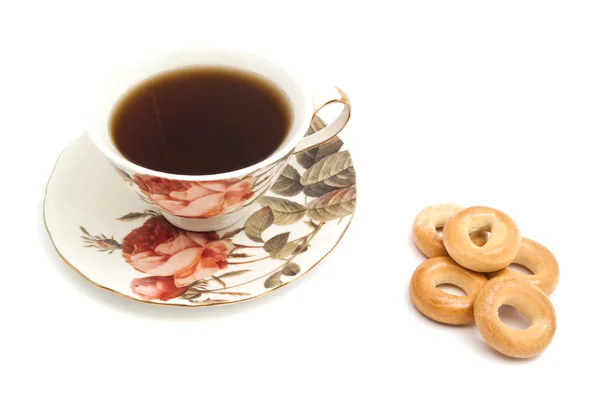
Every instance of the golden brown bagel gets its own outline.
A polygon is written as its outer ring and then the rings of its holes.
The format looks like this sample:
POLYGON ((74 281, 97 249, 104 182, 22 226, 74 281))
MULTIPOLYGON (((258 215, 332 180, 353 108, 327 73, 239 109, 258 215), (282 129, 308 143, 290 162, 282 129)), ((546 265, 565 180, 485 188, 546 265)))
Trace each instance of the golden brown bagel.
POLYGON ((410 285, 410 294, 412 302, 419 311, 430 319, 443 323, 454 325, 461 325, 473 323, 473 303, 478 290, 488 281, 485 275, 464 269, 454 262, 450 257, 443 256, 429 259, 419 265, 413 274, 410 285), (445 292, 435 287, 441 284, 453 284, 464 290, 467 296, 457 296, 445 292))
POLYGON ((521 265, 529 269, 534 274, 530 275, 519 274, 507 268, 488 274, 489 278, 511 276, 520 278, 527 281, 537 286, 548 295, 552 293, 558 284, 559 278, 559 267, 556 259, 552 253, 545 247, 537 242, 527 238, 522 238, 518 254, 512 263, 521 265))
POLYGON ((443 243, 449 255, 460 265, 474 271, 481 272, 492 272, 507 267, 517 255, 521 238, 519 230, 515 222, 506 213, 487 207, 478 206, 465 209, 448 220, 443 231, 443 243), (478 231, 490 231, 489 240, 481 247, 475 245, 469 235, 478 231))
POLYGON ((474 305, 474 316, 477 327, 485 341, 493 348, 501 353, 514 358, 529 358, 538 355, 545 350, 553 338, 556 328, 556 318, 553 306, 548 297, 536 286, 524 280, 514 277, 499 277, 489 281, 481 289, 476 297, 474 305), (516 330, 509 327, 500 320, 498 310, 501 305, 510 305, 519 310, 530 322, 530 326, 524 330, 516 330))
MULTIPOLYGON (((427 257, 447 256, 448 254, 443 243, 442 238, 437 232, 437 228, 443 228, 447 220, 465 208, 458 205, 447 203, 441 203, 428 206, 421 211, 416 217, 413 224, 413 240, 418 249, 427 257)), ((488 236, 486 232, 478 232, 471 235, 472 240, 476 245, 481 246, 485 244, 488 236)))

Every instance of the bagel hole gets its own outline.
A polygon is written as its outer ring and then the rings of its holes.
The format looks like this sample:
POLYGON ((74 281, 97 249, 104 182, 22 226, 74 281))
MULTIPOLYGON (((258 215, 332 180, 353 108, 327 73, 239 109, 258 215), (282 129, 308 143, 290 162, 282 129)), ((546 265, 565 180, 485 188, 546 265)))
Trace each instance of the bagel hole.
POLYGON ((514 263, 510 265, 509 264, 508 269, 515 273, 520 274, 527 275, 531 275, 534 273, 526 267, 522 265, 514 263))
POLYGON ((527 329, 530 325, 529 319, 523 315, 520 311, 512 306, 508 305, 502 305, 498 310, 498 315, 502 322, 511 328, 517 330, 523 330, 527 329))
POLYGON ((485 245, 488 241, 490 237, 490 233, 489 230, 481 230, 470 233, 470 238, 474 245, 481 247, 485 245))
POLYGON ((440 227, 436 227, 436 230, 438 237, 442 237, 443 232, 443 228, 445 227, 442 226, 440 227))
POLYGON ((440 284, 435 287, 449 294, 459 296, 467 296, 467 293, 461 288, 453 284, 449 284, 445 283, 444 284, 440 284))

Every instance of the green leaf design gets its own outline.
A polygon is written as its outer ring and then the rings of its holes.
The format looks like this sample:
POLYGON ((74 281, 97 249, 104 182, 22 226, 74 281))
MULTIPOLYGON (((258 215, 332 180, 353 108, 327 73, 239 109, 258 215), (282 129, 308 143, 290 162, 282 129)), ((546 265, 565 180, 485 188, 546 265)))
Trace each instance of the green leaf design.
POLYGON ((317 147, 301 153, 297 154, 296 158, 299 164, 303 167, 307 169, 311 167, 317 162, 339 151, 343 145, 343 142, 336 136, 317 147))
POLYGON ((278 178, 271 188, 271 191, 279 195, 284 196, 293 196, 301 192, 303 188, 302 184, 300 184, 300 175, 296 169, 292 165, 287 165, 284 170, 278 178))
POLYGON ((309 218, 318 221, 324 221, 333 220, 353 213, 356 205, 356 190, 355 186, 350 186, 350 187, 338 189, 329 193, 310 202, 307 206, 307 214, 309 218))
POLYGON ((319 197, 324 195, 326 194, 337 188, 328 185, 324 182, 320 182, 315 184, 307 186, 304 188, 304 192, 307 196, 314 197, 319 197))
POLYGON ((220 278, 213 275, 212 277, 211 275, 211 278, 218 282, 223 288, 227 288, 227 284, 222 280, 220 278))
POLYGON ((300 183, 305 186, 313 185, 327 180, 342 172, 352 166, 352 160, 349 151, 342 151, 328 156, 316 163, 309 169, 304 174, 301 178, 300 183))
POLYGON ((286 244, 281 250, 275 253, 270 254, 271 257, 277 259, 285 259, 289 257, 302 253, 306 251, 308 247, 304 246, 291 242, 286 244))
POLYGON ((252 240, 256 242, 264 242, 262 238, 262 233, 269 227, 273 224, 274 220, 274 216, 272 211, 270 207, 266 206, 252 214, 246 221, 244 227, 245 232, 248 237, 252 240))
POLYGON ((274 288, 279 286, 282 284, 281 277, 281 272, 278 271, 270 276, 264 283, 265 288, 274 288))
MULTIPOLYGON (((300 165, 306 169, 310 168, 316 161, 315 159, 319 148, 314 148, 307 151, 296 154, 296 159, 300 165)), ((309 136, 320 130, 326 126, 322 119, 317 116, 313 118, 305 136, 309 136)))
POLYGON ((315 163, 339 151, 343 145, 343 142, 336 136, 320 145, 317 152, 315 156, 315 163))
POLYGON ((246 253, 231 253, 229 256, 229 258, 247 258, 252 256, 254 256, 246 253))
POLYGON ((341 188, 347 187, 355 184, 356 180, 355 171, 353 165, 339 173, 334 176, 329 178, 324 181, 325 184, 332 187, 341 188))
POLYGON ((151 216, 155 216, 154 214, 143 212, 141 213, 137 212, 133 212, 125 215, 121 217, 117 218, 117 220, 124 221, 133 221, 142 218, 151 216))
POLYGON ((208 283, 206 279, 201 279, 193 282, 189 285, 189 289, 194 289, 203 291, 207 287, 207 283, 208 283))
POLYGON ((228 239, 233 237, 245 229, 244 227, 240 227, 225 233, 219 238, 224 239, 228 239))
POLYGON ((290 262, 285 265, 282 270, 281 273, 286 276, 293 276, 297 275, 300 271, 300 267, 297 263, 290 262))
POLYGON ((285 233, 279 234, 273 237, 266 242, 263 249, 270 254, 278 253, 286 244, 288 240, 290 232, 285 233))
POLYGON ((318 148, 314 148, 307 151, 299 153, 296 155, 296 159, 299 164, 306 169, 307 169, 313 166, 315 162, 315 158, 318 151, 318 148))
POLYGON ((142 212, 135 212, 129 213, 121 217, 117 218, 117 220, 124 221, 133 221, 141 218, 148 217, 154 217, 159 216, 159 213, 151 209, 147 209, 142 212))
POLYGON ((274 221, 276 225, 287 225, 295 223, 303 217, 306 210, 305 206, 289 200, 282 198, 267 196, 263 196, 258 201, 261 205, 270 207, 274 216, 274 221))
POLYGON ((249 269, 244 269, 242 270, 232 271, 222 274, 218 276, 216 276, 220 279, 231 277, 234 277, 252 271, 249 269))
POLYGON ((181 295, 181 298, 188 300, 192 300, 200 297, 203 293, 203 291, 197 289, 192 287, 190 287, 185 293, 181 295))

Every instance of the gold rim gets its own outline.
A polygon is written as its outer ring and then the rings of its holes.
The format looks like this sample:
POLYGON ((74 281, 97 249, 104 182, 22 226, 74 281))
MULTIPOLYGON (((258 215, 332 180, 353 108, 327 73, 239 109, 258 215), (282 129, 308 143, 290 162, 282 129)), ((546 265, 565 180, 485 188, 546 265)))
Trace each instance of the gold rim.
POLYGON ((81 135, 63 150, 55 163, 45 188, 42 210, 44 225, 46 231, 49 237, 55 251, 62 260, 80 276, 90 283, 99 288, 127 299, 146 304, 172 307, 191 308, 198 308, 220 306, 228 305, 247 301, 258 298, 293 283, 306 274, 325 259, 337 246, 345 234, 353 220, 355 212, 351 214, 348 223, 333 246, 315 263, 303 272, 291 280, 254 296, 236 300, 228 300, 224 302, 220 302, 209 304, 194 305, 192 304, 176 304, 157 302, 135 298, 97 283, 89 278, 70 262, 66 257, 62 255, 55 243, 47 223, 45 212, 48 189, 58 163, 66 151, 78 141, 80 141, 85 133, 81 135))

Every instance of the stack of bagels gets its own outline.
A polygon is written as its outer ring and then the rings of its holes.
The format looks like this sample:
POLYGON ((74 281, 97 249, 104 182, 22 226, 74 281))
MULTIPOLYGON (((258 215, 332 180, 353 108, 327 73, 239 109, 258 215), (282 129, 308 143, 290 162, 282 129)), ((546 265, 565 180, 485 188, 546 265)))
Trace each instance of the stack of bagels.
POLYGON ((548 296, 557 287, 559 276, 559 267, 553 254, 541 244, 521 236, 520 231, 511 217, 501 211, 487 207, 478 206, 466 208, 452 204, 436 204, 423 209, 417 216, 413 225, 413 240, 420 251, 429 258, 417 267, 411 279, 410 294, 414 306, 423 314, 432 320, 451 325, 466 325, 474 322, 485 341, 496 350, 505 355, 516 358, 528 358, 536 356, 545 350, 553 338, 556 328, 556 318, 554 308, 548 296), (501 305, 510 305, 520 311, 530 322, 529 328, 522 330, 512 329, 500 320, 498 310, 501 305), (436 287, 442 284, 452 284, 462 289, 468 295, 460 296, 450 294, 436 287), (531 275, 521 274, 507 268, 513 263, 521 265, 532 271, 531 275), (443 227, 442 236, 436 231, 443 227))

